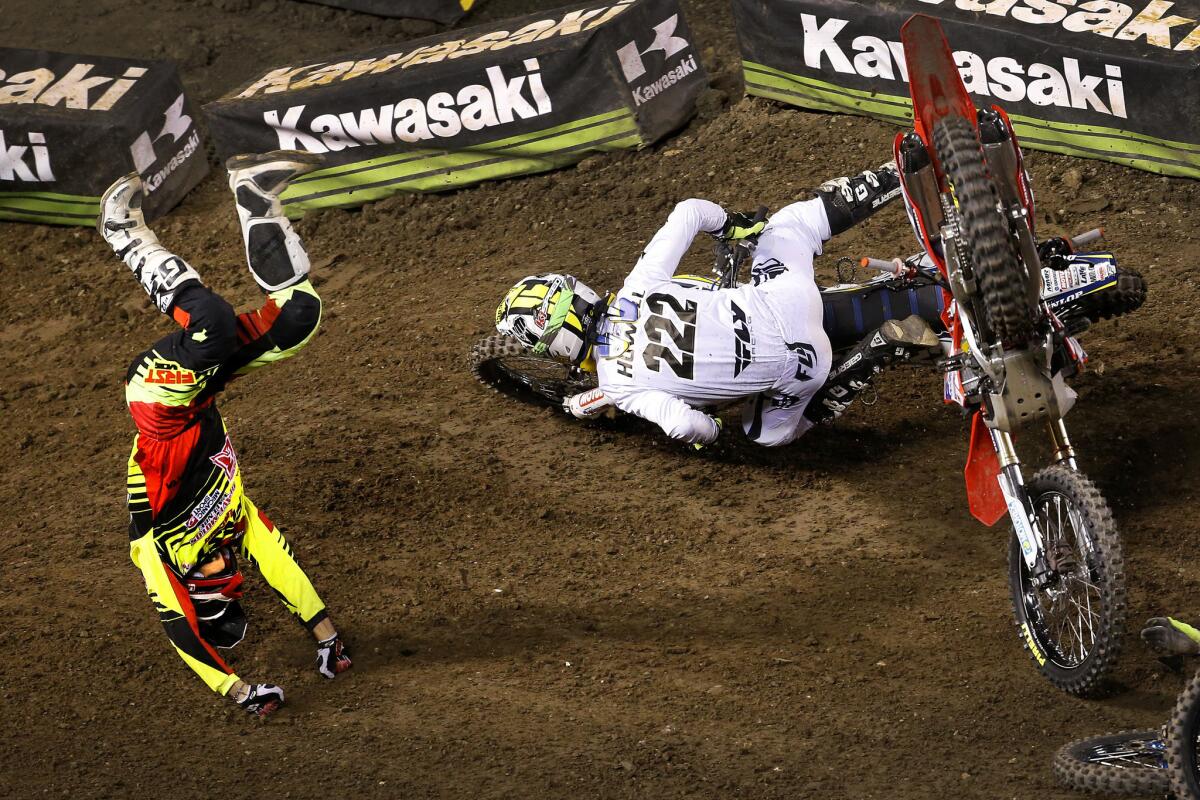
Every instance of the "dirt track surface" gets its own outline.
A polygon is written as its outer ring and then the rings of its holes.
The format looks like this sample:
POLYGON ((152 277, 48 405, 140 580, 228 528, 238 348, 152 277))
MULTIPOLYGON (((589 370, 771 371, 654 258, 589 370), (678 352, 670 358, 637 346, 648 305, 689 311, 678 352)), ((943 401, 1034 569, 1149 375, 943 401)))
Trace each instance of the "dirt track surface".
MULTIPOLYGON (((10 457, 0 477, 0 675, 3 782, 15 797, 442 797, 1067 798, 1047 769, 1053 750, 1070 737, 1160 723, 1182 681, 1160 671, 1134 634, 1142 619, 1164 611, 1200 616, 1195 476, 1200 465, 1195 342, 1200 338, 1200 184, 1037 153, 1031 157, 1045 231, 1074 232, 1102 223, 1124 264, 1141 268, 1152 282, 1150 301, 1136 316, 1098 326, 1084 338, 1095 367, 1075 383, 1082 396, 1070 422, 1085 468, 1112 502, 1128 553, 1131 629, 1116 694, 1102 703, 1068 699, 1038 677, 1013 632, 1006 586, 1006 531, 985 529, 968 517, 961 476, 966 430, 931 375, 892 374, 880 386, 880 402, 777 452, 734 443, 697 458, 639 424, 594 429, 491 395, 473 383, 464 359, 472 341, 488 332, 495 302, 519 276, 568 268, 598 287, 615 287, 675 200, 704 195, 734 208, 781 207, 823 179, 884 161, 894 129, 859 119, 804 113, 741 97, 727 5, 703 0, 685 5, 719 92, 709 95, 706 115, 650 152, 594 158, 571 170, 432 197, 391 199, 358 211, 325 212, 301 222, 327 309, 322 332, 298 358, 234 385, 222 402, 252 497, 283 527, 354 649, 355 670, 329 685, 311 669, 312 646, 256 575, 249 578, 250 637, 232 655, 241 676, 284 685, 290 705, 263 726, 212 695, 171 652, 127 554, 123 477, 132 431, 120 384, 130 358, 170 327, 92 231, 0 223, 0 405, 10 457)), ((266 65, 412 36, 429 28, 277 0, 54 3, 7 0, 0 39, 13 46, 180 58, 189 88, 207 100, 266 65)), ((244 266, 232 203, 216 173, 158 226, 160 237, 239 307, 258 301, 244 266)), ((913 239, 898 207, 829 245, 828 256, 908 253, 913 239)), ((500 18, 536 8, 536 3, 492 0, 479 17, 500 18)))

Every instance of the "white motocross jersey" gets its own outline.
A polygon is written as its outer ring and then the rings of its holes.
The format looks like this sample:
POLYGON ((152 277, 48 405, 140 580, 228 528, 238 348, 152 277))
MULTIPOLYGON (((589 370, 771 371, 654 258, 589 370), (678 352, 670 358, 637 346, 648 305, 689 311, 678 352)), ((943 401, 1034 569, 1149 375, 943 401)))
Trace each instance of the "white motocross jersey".
POLYGON ((822 326, 822 303, 813 276, 812 260, 830 229, 820 200, 794 204, 775 215, 760 237, 752 270, 754 285, 716 291, 702 283, 672 278, 676 267, 698 232, 719 230, 725 222, 725 211, 711 202, 693 199, 678 204, 623 284, 601 325, 595 351, 600 389, 618 408, 658 423, 669 436, 692 442, 712 442, 718 431, 715 421, 697 408, 709 408, 747 397, 751 401, 742 421, 750 437, 765 444, 784 444, 807 429, 802 410, 826 378, 831 360, 830 346, 822 326))

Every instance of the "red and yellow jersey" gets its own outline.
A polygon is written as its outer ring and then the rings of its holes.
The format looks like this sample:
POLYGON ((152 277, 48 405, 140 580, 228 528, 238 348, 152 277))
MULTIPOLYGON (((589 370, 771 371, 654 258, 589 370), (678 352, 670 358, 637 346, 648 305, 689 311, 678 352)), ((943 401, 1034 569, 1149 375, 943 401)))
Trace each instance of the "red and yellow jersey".
POLYGON ((130 517, 130 557, 140 570, 168 637, 184 661, 215 691, 225 695, 238 679, 204 635, 187 590, 188 574, 211 558, 222 545, 236 541, 244 558, 257 565, 288 606, 307 626, 319 623, 325 608, 275 527, 245 498, 237 454, 213 398, 230 380, 272 362, 292 356, 312 338, 320 321, 320 301, 308 280, 297 285, 270 294, 262 308, 236 316, 224 299, 199 284, 184 287, 177 295, 171 314, 183 329, 166 336, 134 360, 126 376, 126 400, 138 430, 128 463, 127 494, 130 517))

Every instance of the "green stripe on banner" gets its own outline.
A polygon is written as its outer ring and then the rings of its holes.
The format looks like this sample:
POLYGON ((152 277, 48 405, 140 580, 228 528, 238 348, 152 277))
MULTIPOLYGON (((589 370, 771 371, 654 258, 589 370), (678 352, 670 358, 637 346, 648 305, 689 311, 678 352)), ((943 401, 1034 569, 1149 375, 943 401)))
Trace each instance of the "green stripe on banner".
MULTIPOLYGON (((1200 144, 1174 141, 1114 128, 1049 121, 1018 114, 1009 114, 1021 144, 1048 151, 1116 162, 1159 173, 1200 178, 1200 144)), ((911 125, 911 106, 908 97, 862 91, 788 73, 749 61, 743 61, 748 93, 822 111, 859 113, 902 125, 911 125)))
POLYGON ((293 183, 283 195, 283 201, 290 217, 309 209, 355 205, 383 198, 397 191, 431 191, 462 187, 481 181, 544 171, 568 165, 577 159, 579 151, 625 149, 643 144, 633 116, 626 108, 546 129, 485 144, 463 151, 420 149, 333 167, 312 173, 293 183))
POLYGON ((46 192, 0 192, 0 219, 68 225, 94 225, 100 211, 99 198, 46 192))

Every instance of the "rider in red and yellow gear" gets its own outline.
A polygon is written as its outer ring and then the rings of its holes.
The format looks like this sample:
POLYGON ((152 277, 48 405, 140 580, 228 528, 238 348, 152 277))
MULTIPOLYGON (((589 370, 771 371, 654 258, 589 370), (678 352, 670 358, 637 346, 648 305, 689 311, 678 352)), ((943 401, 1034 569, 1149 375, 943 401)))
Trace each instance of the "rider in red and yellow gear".
POLYGON ((136 173, 118 180, 103 196, 99 232, 135 275, 158 308, 181 326, 134 359, 126 377, 126 400, 138 431, 128 463, 128 499, 132 561, 140 570, 168 637, 184 661, 214 690, 261 717, 283 704, 283 690, 271 684, 247 684, 227 665, 217 650, 238 643, 246 625, 237 600, 241 595, 238 558, 255 566, 288 608, 318 641, 318 670, 330 679, 351 666, 349 656, 322 602, 279 530, 245 495, 236 451, 214 399, 229 381, 296 353, 316 334, 322 303, 307 276, 310 263, 297 235, 283 215, 278 198, 290 179, 316 168, 313 157, 301 152, 232 157, 227 163, 251 273, 267 295, 261 308, 237 315, 222 297, 203 285, 195 269, 165 249, 145 223, 141 210, 143 187, 136 173))

